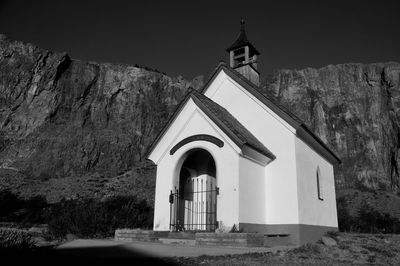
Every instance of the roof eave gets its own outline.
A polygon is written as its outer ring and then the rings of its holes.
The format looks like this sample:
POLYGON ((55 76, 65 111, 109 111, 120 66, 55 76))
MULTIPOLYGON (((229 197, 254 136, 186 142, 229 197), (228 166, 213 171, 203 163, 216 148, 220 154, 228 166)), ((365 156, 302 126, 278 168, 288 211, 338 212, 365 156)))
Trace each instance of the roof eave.
POLYGON ((239 73, 233 69, 230 68, 223 63, 220 63, 209 80, 203 87, 201 90, 202 94, 208 88, 212 80, 214 80, 218 73, 222 70, 231 78, 243 87, 253 95, 260 101, 281 117, 291 126, 295 129, 298 136, 315 150, 326 159, 333 164, 340 164, 341 161, 337 155, 321 140, 310 130, 307 127, 298 117, 292 114, 290 115, 285 111, 279 107, 274 103, 265 97, 262 93, 258 91, 258 87, 252 83, 239 73))
POLYGON ((160 132, 154 140, 148 149, 145 153, 145 158, 150 160, 149 158, 154 149, 162 138, 173 122, 185 105, 188 100, 192 99, 195 104, 226 134, 241 150, 246 143, 239 139, 232 131, 227 128, 223 122, 219 121, 219 119, 213 115, 211 111, 209 111, 207 107, 193 94, 193 89, 191 89, 175 110, 174 112, 165 124, 160 132))
POLYGON ((273 153, 266 149, 267 150, 262 150, 254 146, 247 142, 242 141, 242 140, 235 135, 228 127, 203 104, 201 100, 196 97, 196 95, 192 94, 192 98, 198 107, 226 134, 242 151, 246 145, 250 147, 257 152, 264 156, 265 156, 271 160, 271 161, 275 159, 276 157, 273 153))
MULTIPOLYGON (((281 117, 295 129, 297 136, 310 146, 326 159, 333 164, 339 164, 342 162, 339 158, 326 144, 307 128, 305 124, 296 117, 294 118, 268 99, 258 91, 258 87, 257 87, 244 77, 239 74, 234 69, 230 69, 224 62, 221 62, 210 76, 199 93, 204 93, 222 69, 230 77, 242 86, 264 104, 281 117)), ((185 97, 177 107, 160 132, 150 146, 144 155, 147 159, 157 144, 181 110, 189 98, 195 99, 191 90, 189 90, 185 97)), ((224 123, 217 121, 224 131, 232 139, 239 148, 241 148, 246 144, 239 139, 227 128, 222 125, 224 123)), ((207 109, 198 98, 196 103, 203 111, 207 109)), ((212 119, 217 120, 214 116, 210 115, 210 111, 206 111, 208 116, 212 119)), ((273 160, 276 158, 272 153, 271 159, 273 160)), ((259 152, 259 150, 255 149, 259 152)))
POLYGON ((248 142, 241 148, 242 152, 242 156, 243 156, 258 163, 263 166, 267 165, 271 162, 277 158, 271 153, 266 153, 263 151, 261 151, 252 145, 251 146, 248 142))
POLYGON ((341 161, 339 157, 317 136, 313 133, 311 131, 306 125, 302 124, 296 131, 296 135, 303 141, 319 154, 331 163, 334 164, 341 164, 341 161))
POLYGON ((291 116, 282 109, 268 99, 258 90, 259 88, 249 80, 233 69, 230 68, 225 65, 221 66, 227 75, 238 83, 265 105, 270 108, 277 114, 293 127, 295 128, 300 127, 301 123, 299 118, 294 118, 294 115, 291 116))
POLYGON ((214 122, 240 149, 245 143, 241 140, 221 121, 214 115, 212 113, 195 95, 191 94, 191 97, 197 106, 214 122))

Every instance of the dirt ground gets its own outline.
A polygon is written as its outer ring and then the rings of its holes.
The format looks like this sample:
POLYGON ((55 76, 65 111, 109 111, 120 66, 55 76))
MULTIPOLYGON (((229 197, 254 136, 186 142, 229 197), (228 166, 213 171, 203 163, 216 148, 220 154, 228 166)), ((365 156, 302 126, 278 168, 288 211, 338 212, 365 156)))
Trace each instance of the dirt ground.
MULTIPOLYGON (((28 261, 41 263, 41 265, 54 265, 54 262, 70 265, 87 261, 91 263, 111 264, 118 265, 127 264, 142 265, 146 264, 153 265, 235 265, 400 265, 400 235, 332 233, 316 243, 308 244, 298 247, 292 247, 256 250, 252 249, 245 252, 241 250, 229 250, 233 248, 222 247, 211 252, 204 252, 208 247, 201 247, 195 252, 187 247, 186 253, 182 251, 185 247, 177 245, 166 246, 161 251, 151 250, 152 244, 157 245, 157 243, 138 243, 130 245, 110 240, 80 240, 82 241, 93 241, 93 245, 79 245, 79 241, 73 241, 65 243, 57 248, 43 248, 25 254, 15 253, 4 254, 0 251, 0 257, 10 257, 16 262, 28 261), (197 254, 210 254, 199 256, 197 254)), ((196 247, 189 247, 196 250, 196 247)))
POLYGON ((167 261, 177 265, 279 265, 374 265, 400 265, 400 235, 353 234, 343 233, 329 236, 331 241, 324 243, 320 241, 314 244, 308 244, 291 250, 274 252, 245 254, 241 255, 215 256, 202 256, 194 258, 174 258, 167 261))

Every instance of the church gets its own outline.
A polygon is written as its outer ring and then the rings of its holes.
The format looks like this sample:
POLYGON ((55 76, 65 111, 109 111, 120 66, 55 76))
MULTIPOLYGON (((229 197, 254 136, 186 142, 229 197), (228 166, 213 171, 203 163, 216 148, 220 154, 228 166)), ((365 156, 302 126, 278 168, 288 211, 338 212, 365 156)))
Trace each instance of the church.
POLYGON ((259 88, 260 78, 257 63, 260 53, 248 40, 242 19, 239 36, 227 50, 229 54, 229 66, 221 62, 200 91, 190 90, 152 144, 146 156, 157 165, 154 223, 154 231, 238 232, 261 233, 266 235, 289 236, 292 243, 299 244, 317 240, 326 232, 338 230, 334 176, 334 165, 340 163, 340 159, 295 115, 261 93, 259 88))

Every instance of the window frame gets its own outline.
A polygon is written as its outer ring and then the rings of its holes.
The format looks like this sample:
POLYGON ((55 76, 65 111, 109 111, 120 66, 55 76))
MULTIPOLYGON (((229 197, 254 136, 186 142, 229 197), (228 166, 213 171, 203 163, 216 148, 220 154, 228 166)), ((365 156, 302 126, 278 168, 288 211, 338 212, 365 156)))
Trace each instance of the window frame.
POLYGON ((323 188, 322 183, 321 172, 319 167, 318 165, 316 172, 317 189, 317 193, 318 199, 322 201, 324 200, 323 193, 323 188))

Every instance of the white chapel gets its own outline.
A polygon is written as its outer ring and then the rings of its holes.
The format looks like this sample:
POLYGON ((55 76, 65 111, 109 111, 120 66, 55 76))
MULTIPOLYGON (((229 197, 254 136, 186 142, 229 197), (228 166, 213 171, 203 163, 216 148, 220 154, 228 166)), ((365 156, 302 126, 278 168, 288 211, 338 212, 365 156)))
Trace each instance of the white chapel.
POLYGON ((290 235, 293 243, 303 243, 316 240, 327 231, 338 230, 334 176, 334 165, 340 163, 339 158, 295 115, 262 94, 259 89, 260 81, 257 66, 257 59, 260 54, 254 46, 248 41, 242 20, 240 33, 237 39, 227 50, 229 54, 229 66, 221 62, 200 91, 190 90, 155 140, 149 149, 147 157, 157 165, 154 223, 154 231, 192 231, 227 232, 234 231, 262 233, 272 235, 290 235))

